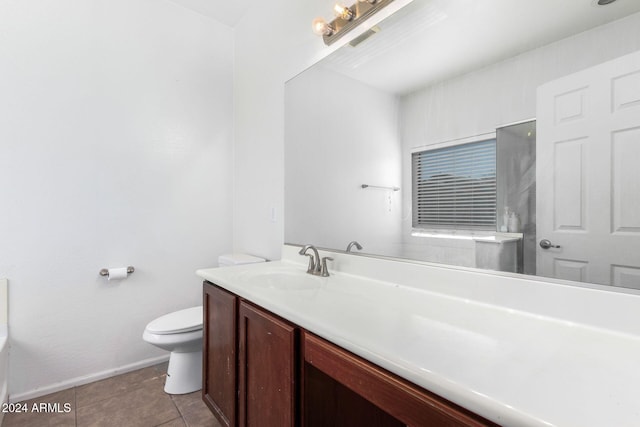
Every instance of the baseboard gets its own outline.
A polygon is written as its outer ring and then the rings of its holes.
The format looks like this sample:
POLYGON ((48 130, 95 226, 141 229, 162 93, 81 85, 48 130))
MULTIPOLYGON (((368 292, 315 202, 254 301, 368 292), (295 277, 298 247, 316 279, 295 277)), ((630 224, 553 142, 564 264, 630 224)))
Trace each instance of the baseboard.
POLYGON ((30 391, 9 395, 9 402, 14 403, 39 397, 74 387, 90 383, 125 373, 161 363, 169 360, 169 352, 165 355, 147 359, 113 369, 103 371, 96 373, 74 378, 69 380, 38 388, 30 391))

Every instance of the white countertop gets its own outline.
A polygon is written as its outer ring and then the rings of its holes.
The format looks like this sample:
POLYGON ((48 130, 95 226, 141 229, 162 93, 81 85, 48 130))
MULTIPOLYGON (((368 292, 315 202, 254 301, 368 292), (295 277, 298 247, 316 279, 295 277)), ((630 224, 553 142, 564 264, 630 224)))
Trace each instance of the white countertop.
POLYGON ((521 280, 401 262, 336 254, 336 270, 327 279, 306 274, 304 259, 285 247, 282 261, 240 266, 197 270, 199 276, 233 292, 350 351, 404 378, 501 425, 518 426, 640 426, 640 333, 640 295, 616 294, 592 289, 545 283, 533 288, 521 280), (538 301, 516 302, 514 295, 524 296, 537 291, 538 301), (601 305, 598 312, 585 312, 596 300, 601 305), (635 322, 627 328, 618 327, 617 323, 635 322), (552 315, 562 305, 566 306, 561 315, 552 315), (497 304, 493 295, 497 290, 501 294, 497 304), (548 308, 541 306, 548 297, 548 308))

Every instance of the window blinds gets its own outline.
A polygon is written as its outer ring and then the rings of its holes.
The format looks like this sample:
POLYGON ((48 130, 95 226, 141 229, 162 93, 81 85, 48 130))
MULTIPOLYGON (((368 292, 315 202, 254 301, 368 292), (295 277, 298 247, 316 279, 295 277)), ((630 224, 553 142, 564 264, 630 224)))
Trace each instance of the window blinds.
POLYGON ((480 229, 496 230, 496 139, 487 140, 442 148, 417 152, 412 154, 413 197, 413 228, 480 229))

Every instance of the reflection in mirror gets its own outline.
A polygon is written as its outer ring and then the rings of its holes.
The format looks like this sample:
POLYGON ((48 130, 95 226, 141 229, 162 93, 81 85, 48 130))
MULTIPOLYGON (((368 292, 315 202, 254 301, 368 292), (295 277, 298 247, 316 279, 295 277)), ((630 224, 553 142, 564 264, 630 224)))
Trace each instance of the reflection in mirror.
POLYGON ((622 0, 600 7, 594 1, 568 2, 559 10, 555 1, 515 2, 508 0, 415 0, 378 25, 373 36, 354 47, 346 46, 285 84, 285 242, 307 244, 343 251, 353 239, 363 245, 363 253, 640 289, 640 169, 635 166, 640 150, 640 1, 622 0))

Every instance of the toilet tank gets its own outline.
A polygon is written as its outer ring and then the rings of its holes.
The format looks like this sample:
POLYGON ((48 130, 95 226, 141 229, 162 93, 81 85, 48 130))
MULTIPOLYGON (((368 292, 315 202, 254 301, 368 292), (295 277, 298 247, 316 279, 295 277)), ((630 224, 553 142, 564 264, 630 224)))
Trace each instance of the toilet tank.
POLYGON ((218 263, 219 267, 229 266, 236 265, 249 264, 265 262, 266 260, 262 258, 246 254, 236 253, 226 254, 218 256, 218 263))

